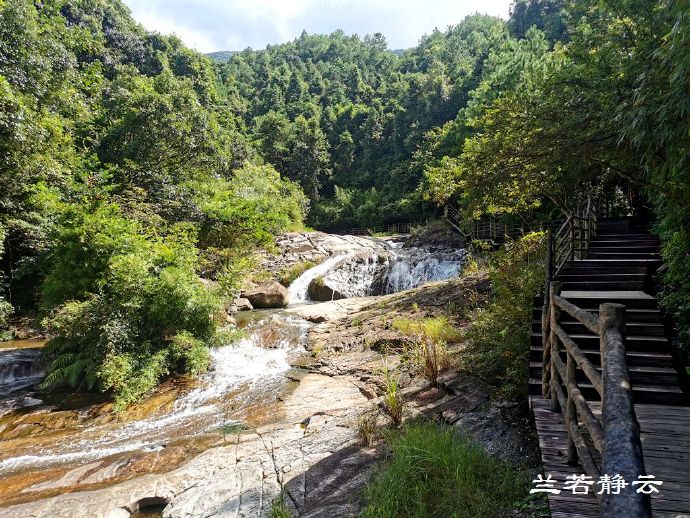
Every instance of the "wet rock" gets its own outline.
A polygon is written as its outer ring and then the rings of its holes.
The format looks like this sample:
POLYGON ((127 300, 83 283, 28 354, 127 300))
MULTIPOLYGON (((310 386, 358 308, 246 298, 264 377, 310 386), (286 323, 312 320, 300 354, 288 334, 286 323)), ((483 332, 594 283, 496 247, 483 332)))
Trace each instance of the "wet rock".
POLYGON ((329 281, 324 277, 318 277, 311 281, 308 287, 308 294, 310 299, 314 301, 318 301, 322 302, 338 300, 345 298, 346 297, 329 284, 329 281))
POLYGON ((35 518, 92 518, 125 516, 122 511, 135 511, 141 501, 164 501, 168 503, 163 512, 163 518, 184 518, 208 516, 241 516, 270 517, 272 503, 283 487, 291 504, 302 516, 332 516, 333 510, 339 510, 337 516, 357 516, 361 509, 360 492, 377 457, 373 450, 362 450, 359 446, 356 432, 350 425, 368 403, 355 385, 344 379, 309 373, 302 381, 293 394, 286 398, 284 420, 279 423, 228 437, 228 445, 209 449, 177 469, 165 474, 150 474, 96 491, 67 493, 30 503, 7 507, 0 510, 0 516, 31 516, 35 518))
POLYGON ((371 304, 373 300, 366 298, 353 298, 308 305, 291 307, 286 310, 286 312, 315 323, 320 323, 339 319, 344 317, 350 313, 357 311, 366 306, 371 304))
POLYGON ((236 299, 235 299, 233 303, 238 311, 248 311, 254 309, 250 301, 246 298, 241 297, 236 299))
POLYGON ((310 262, 319 263, 330 257, 354 253, 360 253, 376 254, 388 250, 391 246, 383 240, 365 236, 332 235, 321 232, 305 232, 301 233, 287 233, 280 236, 275 240, 279 253, 275 254, 268 254, 264 257, 263 268, 277 275, 299 263, 310 262))
POLYGON ((343 298, 363 297, 384 294, 390 256, 385 252, 376 252, 374 253, 360 253, 345 259, 330 270, 325 276, 313 280, 309 287, 309 295, 312 300, 321 301, 337 300, 343 298))
POLYGON ((0 350, 0 395, 6 395, 19 390, 33 385, 41 381, 44 374, 44 365, 41 359, 41 350, 37 348, 19 348, 17 349, 8 349, 0 350))
POLYGON ((285 287, 276 281, 269 281, 249 289, 241 291, 241 297, 247 299, 254 308, 282 308, 287 306, 289 301, 288 291, 285 287))

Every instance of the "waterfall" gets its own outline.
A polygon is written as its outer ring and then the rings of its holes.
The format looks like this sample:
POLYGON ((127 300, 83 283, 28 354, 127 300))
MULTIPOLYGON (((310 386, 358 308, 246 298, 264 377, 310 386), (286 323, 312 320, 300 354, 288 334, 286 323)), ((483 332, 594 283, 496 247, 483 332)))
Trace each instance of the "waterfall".
POLYGON ((34 385, 40 382, 44 374, 43 365, 40 358, 41 354, 40 349, 34 348, 28 348, 24 349, 0 349, 0 397, 34 385))
POLYGON ((449 252, 432 252, 420 248, 396 249, 387 276, 386 293, 394 293, 415 287, 427 282, 443 280, 455 277, 460 273, 465 255, 465 250, 449 252))
POLYGON ((368 296, 394 293, 416 287, 427 282, 445 280, 459 275, 466 254, 464 250, 431 250, 423 248, 401 248, 401 243, 394 243, 385 253, 379 252, 351 254, 332 257, 317 266, 306 271, 291 284, 288 290, 291 304, 303 302, 309 299, 308 292, 309 284, 318 277, 322 277, 329 291, 345 298, 368 296))
POLYGON ((292 304, 308 301, 308 287, 312 280, 327 273, 337 264, 350 255, 337 255, 326 260, 318 265, 307 270, 294 281, 288 288, 289 298, 289 303, 292 304))

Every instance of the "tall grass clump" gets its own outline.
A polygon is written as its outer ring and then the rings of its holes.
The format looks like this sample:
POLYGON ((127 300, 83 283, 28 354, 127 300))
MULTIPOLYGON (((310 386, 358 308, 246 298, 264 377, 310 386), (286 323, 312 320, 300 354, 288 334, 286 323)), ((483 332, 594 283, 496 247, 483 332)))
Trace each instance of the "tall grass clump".
POLYGON ((477 309, 470 317, 470 323, 464 334, 467 343, 466 358, 472 370, 488 381, 500 387, 496 395, 511 399, 519 399, 526 394, 528 377, 527 358, 529 354, 532 311, 535 296, 542 291, 544 278, 545 233, 532 233, 509 243, 492 257, 489 273, 492 285, 492 297, 490 302, 482 308, 477 309))
POLYGON ((406 427, 401 434, 390 439, 392 452, 388 461, 375 476, 366 491, 367 505, 361 518, 496 518, 512 516, 513 511, 528 492, 529 477, 514 470, 507 464, 490 456, 479 446, 450 427, 431 424, 417 424, 406 427))
POLYGON ((437 386, 439 376, 449 365, 449 358, 447 348, 448 343, 459 341, 461 337, 460 333, 449 321, 445 316, 415 319, 405 318, 394 319, 392 326, 402 333, 412 338, 412 346, 407 353, 408 358, 420 369, 422 373, 433 385, 437 386))
POLYGON ((359 436, 365 446, 371 446, 376 442, 380 435, 377 425, 377 412, 372 411, 368 411, 357 417, 356 425, 359 436))
POLYGON ((385 391, 382 402, 385 412, 389 415, 396 426, 401 426, 404 414, 404 399, 400 389, 400 383, 398 377, 392 374, 386 362, 382 370, 385 391))
POLYGON ((279 281, 283 286, 288 287, 299 277, 305 272, 310 269, 317 265, 319 263, 312 261, 301 261, 287 268, 280 272, 279 277, 279 281))
POLYGON ((271 507, 270 518, 293 518, 292 514, 285 503, 285 499, 284 492, 281 492, 280 496, 275 499, 272 503, 271 507))

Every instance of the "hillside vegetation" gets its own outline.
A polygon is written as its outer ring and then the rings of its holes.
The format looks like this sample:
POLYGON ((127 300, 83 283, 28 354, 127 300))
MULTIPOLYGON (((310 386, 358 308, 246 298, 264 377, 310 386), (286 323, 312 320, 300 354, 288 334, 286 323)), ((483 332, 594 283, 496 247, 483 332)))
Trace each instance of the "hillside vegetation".
POLYGON ((272 244, 275 234, 307 224, 325 230, 399 222, 419 222, 438 214, 439 206, 452 202, 469 218, 490 212, 530 220, 569 212, 589 194, 609 201, 617 212, 657 213, 667 267, 664 274, 667 307, 677 316, 686 339, 690 322, 690 274, 687 268, 690 221, 689 123, 690 21, 688 2, 517 0, 508 21, 478 14, 423 37, 417 47, 391 53, 383 36, 307 35, 282 45, 215 56, 216 62, 185 47, 178 38, 144 31, 120 0, 0 0, 0 229, 4 295, 0 300, 0 328, 6 328, 9 314, 39 311, 54 338, 46 350, 51 362, 47 382, 110 391, 125 405, 172 372, 201 373, 208 365, 207 343, 224 343, 217 335, 224 301, 252 270, 256 251, 272 244), (212 289, 199 275, 219 282, 212 289))

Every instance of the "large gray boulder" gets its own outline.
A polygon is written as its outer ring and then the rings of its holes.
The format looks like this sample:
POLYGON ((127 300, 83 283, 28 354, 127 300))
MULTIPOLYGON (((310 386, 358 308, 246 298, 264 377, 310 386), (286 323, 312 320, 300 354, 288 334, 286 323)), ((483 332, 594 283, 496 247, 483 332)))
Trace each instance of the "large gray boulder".
POLYGON ((390 256, 387 252, 367 253, 359 253, 345 259, 332 268, 325 276, 314 278, 307 289, 310 300, 324 302, 346 298, 360 297, 385 294, 385 282, 390 260, 390 256))
POLYGON ((287 289, 282 285, 276 281, 268 281, 251 288, 242 291, 241 297, 247 299, 253 308, 280 308, 287 307, 289 302, 289 297, 287 289))
POLYGON ((345 298, 345 296, 332 286, 330 284, 327 277, 317 277, 311 281, 308 287, 308 292, 309 298, 313 301, 325 302, 335 300, 339 300, 345 298))

